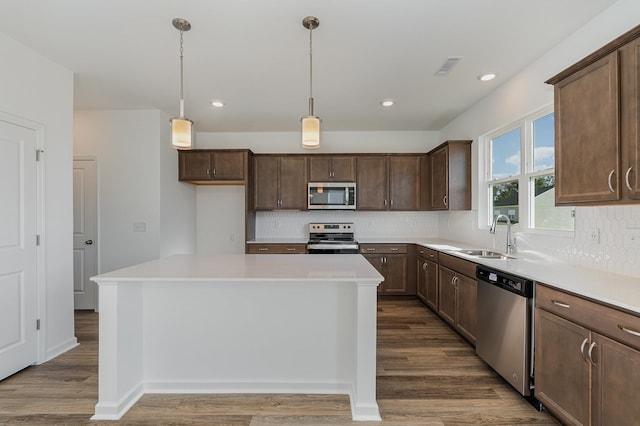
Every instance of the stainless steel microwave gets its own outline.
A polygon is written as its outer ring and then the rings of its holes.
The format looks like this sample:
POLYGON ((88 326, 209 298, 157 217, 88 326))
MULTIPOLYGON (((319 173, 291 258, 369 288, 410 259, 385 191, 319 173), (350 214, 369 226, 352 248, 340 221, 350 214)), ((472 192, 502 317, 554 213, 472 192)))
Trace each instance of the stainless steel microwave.
POLYGON ((314 182, 308 184, 308 210, 318 209, 335 210, 356 210, 356 184, 352 182, 314 182))

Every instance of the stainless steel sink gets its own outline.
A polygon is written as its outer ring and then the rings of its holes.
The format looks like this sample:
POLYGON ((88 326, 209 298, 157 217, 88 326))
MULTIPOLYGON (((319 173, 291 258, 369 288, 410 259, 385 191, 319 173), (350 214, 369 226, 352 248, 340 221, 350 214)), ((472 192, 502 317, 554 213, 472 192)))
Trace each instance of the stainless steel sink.
POLYGON ((502 260, 510 259, 514 259, 514 257, 502 253, 486 250, 475 249, 473 250, 460 250, 459 253, 465 254, 469 256, 487 259, 504 259, 502 260))

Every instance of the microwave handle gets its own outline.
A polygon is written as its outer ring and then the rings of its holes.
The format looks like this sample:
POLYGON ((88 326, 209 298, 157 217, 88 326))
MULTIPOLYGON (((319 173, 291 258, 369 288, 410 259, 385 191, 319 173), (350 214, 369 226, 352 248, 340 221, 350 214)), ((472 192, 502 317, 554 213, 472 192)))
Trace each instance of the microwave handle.
POLYGON ((349 188, 345 188, 345 205, 349 205, 349 196, 350 192, 349 188))

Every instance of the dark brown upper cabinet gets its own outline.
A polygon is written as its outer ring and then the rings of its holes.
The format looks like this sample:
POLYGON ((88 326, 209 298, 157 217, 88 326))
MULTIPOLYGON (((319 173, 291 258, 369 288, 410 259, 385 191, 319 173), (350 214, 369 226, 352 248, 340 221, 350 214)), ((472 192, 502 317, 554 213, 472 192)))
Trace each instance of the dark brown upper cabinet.
POLYGON ((307 210, 307 157, 298 155, 255 155, 254 160, 254 210, 307 210))
POLYGON ((354 182, 356 178, 355 167, 356 161, 354 156, 313 155, 309 157, 309 182, 354 182))
POLYGON ((358 210, 420 210, 420 178, 421 154, 411 154, 409 155, 357 155, 357 201, 356 205, 358 210))
POLYGON ((428 153, 430 178, 429 191, 424 191, 422 195, 429 198, 429 210, 471 210, 471 140, 452 140, 443 143, 428 153))
POLYGON ((640 134, 638 130, 640 119, 640 93, 639 89, 640 67, 640 25, 633 29, 547 81, 554 86, 555 130, 555 196, 557 205, 583 205, 637 203, 640 198, 640 134))
POLYGON ((185 150, 183 151, 178 151, 179 165, 179 181, 184 181, 199 184, 244 184, 246 180, 249 150, 185 150))

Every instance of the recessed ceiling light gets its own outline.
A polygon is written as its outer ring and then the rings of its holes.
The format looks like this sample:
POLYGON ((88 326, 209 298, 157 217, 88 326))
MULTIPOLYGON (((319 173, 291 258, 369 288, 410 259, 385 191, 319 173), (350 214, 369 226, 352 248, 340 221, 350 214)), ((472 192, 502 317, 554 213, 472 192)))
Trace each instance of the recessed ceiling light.
POLYGON ((220 100, 213 100, 212 102, 211 100, 211 105, 218 108, 222 108, 224 106, 224 102, 220 100))
POLYGON ((395 104, 395 100, 391 99, 385 99, 380 102, 380 104, 384 107, 390 107, 394 105, 395 104))
POLYGON ((488 81, 493 80, 496 76, 496 74, 494 73, 484 73, 486 74, 479 75, 478 78, 481 81, 488 81))

